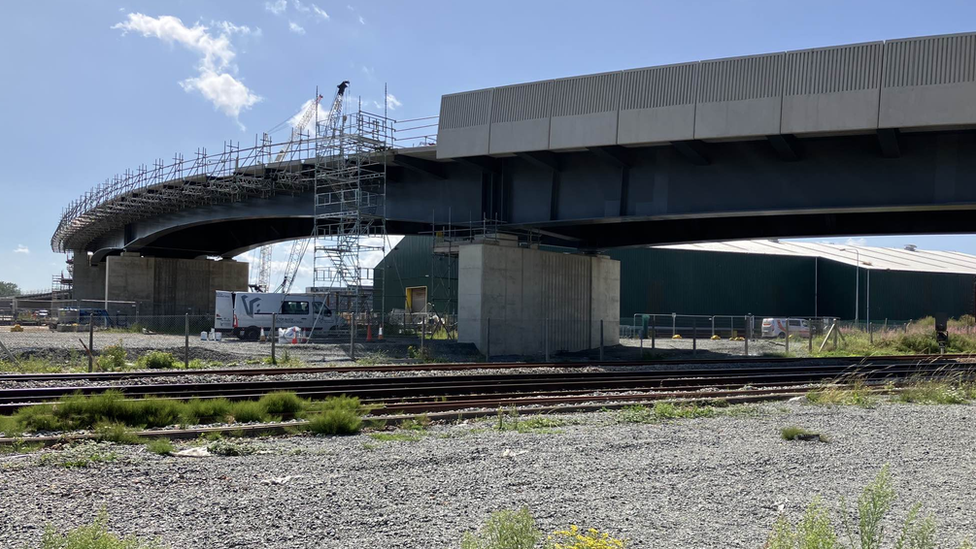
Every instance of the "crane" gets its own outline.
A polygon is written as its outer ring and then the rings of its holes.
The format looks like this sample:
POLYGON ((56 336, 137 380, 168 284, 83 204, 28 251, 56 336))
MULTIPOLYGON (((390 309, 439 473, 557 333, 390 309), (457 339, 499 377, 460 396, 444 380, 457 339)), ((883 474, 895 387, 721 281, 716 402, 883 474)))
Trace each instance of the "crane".
MULTIPOLYGON (((311 240, 310 238, 293 241, 281 284, 277 287, 276 292, 286 293, 290 291, 296 277, 298 269, 311 240)), ((299 122, 293 129, 292 138, 280 152, 274 162, 280 162, 290 149, 291 145, 301 133, 311 120, 323 96, 319 94, 302 116, 299 122)), ((345 91, 350 82, 346 79, 339 84, 331 106, 326 124, 330 131, 335 129, 341 117, 345 91)), ((265 258, 262 247, 261 266, 258 272, 265 273, 264 262, 265 258)), ((269 288, 270 278, 265 284, 263 288, 269 288)), ((270 245, 267 260, 270 265, 270 245)))

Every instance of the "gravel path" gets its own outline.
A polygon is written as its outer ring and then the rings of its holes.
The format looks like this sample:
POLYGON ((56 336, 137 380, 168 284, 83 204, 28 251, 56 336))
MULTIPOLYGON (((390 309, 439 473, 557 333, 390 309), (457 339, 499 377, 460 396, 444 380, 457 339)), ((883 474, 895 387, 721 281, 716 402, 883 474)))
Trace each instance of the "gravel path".
MULTIPOLYGON (((653 424, 617 424, 612 413, 560 416, 580 423, 549 434, 483 431, 484 424, 437 427, 419 442, 377 442, 365 435, 343 438, 296 437, 248 442, 271 452, 257 455, 192 459, 154 456, 139 447, 116 447, 120 460, 77 470, 35 465, 39 456, 0 456, 0 545, 8 548, 38 542, 45 522, 67 527, 85 522, 104 506, 114 529, 143 536, 157 536, 172 547, 303 548, 307 547, 434 548, 457 547, 461 533, 481 523, 491 510, 527 505, 545 531, 572 523, 601 527, 633 541, 631 547, 706 548, 761 547, 781 508, 795 518, 817 492, 834 508, 841 495, 853 499, 884 463, 890 463, 900 497, 893 514, 901 520, 911 502, 920 501, 939 518, 939 537, 955 548, 965 535, 976 536, 975 439, 969 434, 976 411, 972 406, 915 406, 890 404, 874 409, 816 407, 794 403, 766 406, 760 416, 710 418, 653 424), (791 423, 829 434, 830 444, 781 441, 778 429, 791 423)), ((898 527, 888 526, 890 543, 898 527)))

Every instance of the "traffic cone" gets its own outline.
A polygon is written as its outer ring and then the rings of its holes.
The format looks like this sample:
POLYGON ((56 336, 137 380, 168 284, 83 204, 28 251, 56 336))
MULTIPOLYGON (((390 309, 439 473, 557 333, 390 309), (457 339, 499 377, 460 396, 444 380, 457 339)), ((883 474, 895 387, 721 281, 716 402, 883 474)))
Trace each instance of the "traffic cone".
POLYGON ((372 332, 372 327, 370 322, 367 326, 367 328, 366 341, 369 342, 373 341, 372 332))
POLYGON ((293 344, 297 344, 298 342, 298 332, 294 332, 293 334, 293 338, 291 342, 293 344))

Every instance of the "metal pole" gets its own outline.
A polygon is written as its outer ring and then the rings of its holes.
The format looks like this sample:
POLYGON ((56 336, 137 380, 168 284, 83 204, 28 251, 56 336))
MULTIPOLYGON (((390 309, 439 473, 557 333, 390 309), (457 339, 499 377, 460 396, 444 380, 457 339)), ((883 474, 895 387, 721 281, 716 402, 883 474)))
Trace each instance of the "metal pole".
POLYGON ((745 355, 747 356, 749 355, 749 351, 748 347, 749 343, 749 331, 748 329, 749 317, 745 315, 744 319, 745 325, 744 334, 745 332, 744 339, 744 345, 745 355))
POLYGON ((653 351, 656 347, 656 315, 652 315, 651 324, 651 348, 653 351))
POLYGON ((491 317, 487 318, 486 341, 486 353, 485 351, 486 358, 486 362, 490 360, 490 354, 491 356, 490 349, 490 318, 491 317))
POLYGON ((813 319, 808 319, 808 354, 812 355, 813 351, 813 326, 814 322, 813 319))
POLYGON ((693 349, 692 347, 693 352, 693 356, 697 356, 697 317, 693 321, 693 336, 692 341, 693 349))
POLYGON ((185 343, 184 364, 187 369, 189 365, 189 313, 185 313, 185 343))
POLYGON ((93 343, 94 316, 90 313, 89 318, 89 367, 88 369, 89 373, 93 372, 93 356, 94 352, 93 343))
POLYGON ((600 321, 600 337, 599 356, 599 360, 603 362, 604 356, 604 321, 602 318, 600 321))
POLYGON ((278 338, 277 336, 276 321, 277 313, 272 313, 271 322, 271 361, 272 365, 276 365, 276 342, 278 338))
POLYGON ((867 268, 866 273, 867 280, 866 287, 866 321, 869 327, 869 333, 870 331, 870 274, 871 270, 867 268))
POLYGON ((350 328, 350 359, 356 360, 355 345, 356 317, 356 312, 358 309, 358 301, 359 293, 358 295, 358 288, 355 297, 357 303, 352 305, 350 308, 351 315, 350 316, 351 323, 350 328))
POLYGON ((672 313, 672 337, 673 339, 676 334, 676 313, 672 313))
POLYGON ((715 335, 715 317, 713 316, 710 318, 711 322, 711 336, 714 337, 715 335))
POLYGON ((787 317, 786 322, 785 352, 787 354, 789 353, 790 333, 790 319, 791 318, 787 317))

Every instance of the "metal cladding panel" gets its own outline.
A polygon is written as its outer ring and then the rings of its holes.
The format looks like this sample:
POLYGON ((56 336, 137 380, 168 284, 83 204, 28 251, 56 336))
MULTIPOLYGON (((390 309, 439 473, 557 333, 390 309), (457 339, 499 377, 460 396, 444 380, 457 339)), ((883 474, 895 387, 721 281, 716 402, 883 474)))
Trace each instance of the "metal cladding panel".
POLYGON ((775 134, 780 132, 784 53, 771 54, 701 62, 697 109, 695 119, 695 139, 761 136, 775 134))
POLYGON ((493 89, 481 90, 442 96, 439 119, 437 146, 437 158, 449 158, 488 154, 492 95, 493 89))
POLYGON ((694 139, 695 107, 700 62, 624 71, 621 77, 621 86, 617 144, 630 144, 663 142, 694 139))
POLYGON ((458 261, 445 255, 432 255, 432 237, 419 235, 404 236, 400 241, 377 265, 374 270, 373 309, 380 312, 385 306, 385 312, 389 313, 391 309, 405 309, 406 288, 423 286, 428 288, 428 300, 439 313, 453 313, 456 308, 458 288, 458 261), (385 286, 385 304, 383 296, 385 286))
POLYGON ((890 41, 886 43, 879 126, 886 128, 976 124, 976 33, 968 33, 890 41))
POLYGON ((557 80, 552 83, 551 118, 549 145, 551 149, 561 149, 611 145, 616 145, 620 73, 616 72, 557 80))
POLYGON ((786 133, 845 131, 877 128, 879 107, 883 49, 883 41, 855 45, 786 52, 781 132, 786 133))
POLYGON ((628 324, 635 313, 667 313, 715 315, 814 315, 814 259, 806 257, 762 255, 649 248, 611 249, 609 256, 620 261, 620 323, 628 324))
POLYGON ((525 151, 549 150, 551 89, 552 85, 551 81, 546 81, 495 88, 492 101, 490 143, 491 154, 525 151))

